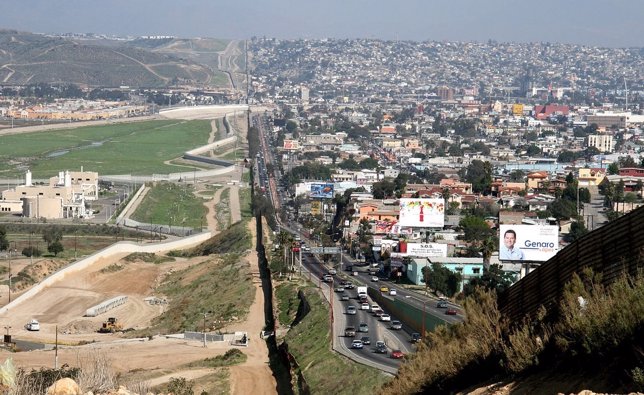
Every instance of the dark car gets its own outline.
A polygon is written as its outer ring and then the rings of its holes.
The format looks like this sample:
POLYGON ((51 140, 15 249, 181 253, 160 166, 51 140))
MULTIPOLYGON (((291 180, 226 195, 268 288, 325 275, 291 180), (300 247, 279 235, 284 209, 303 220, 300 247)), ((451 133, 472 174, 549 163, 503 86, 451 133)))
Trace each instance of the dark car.
POLYGON ((364 336, 360 339, 364 345, 370 345, 370 338, 368 336, 364 336))
POLYGON ((449 315, 457 315, 458 311, 454 308, 449 308, 446 310, 446 314, 449 315))
POLYGON ((345 330, 345 337, 355 337, 356 333, 356 328, 352 326, 347 326, 345 330))
POLYGON ((415 332, 411 334, 410 342, 412 343, 416 343, 420 341, 421 340, 421 336, 420 333, 415 332))
POLYGON ((446 308, 448 307, 447 302, 443 301, 439 301, 436 306, 438 308, 446 308))
POLYGON ((387 352, 387 348, 384 342, 382 341, 377 341, 375 347, 375 352, 377 353, 386 354, 387 352))

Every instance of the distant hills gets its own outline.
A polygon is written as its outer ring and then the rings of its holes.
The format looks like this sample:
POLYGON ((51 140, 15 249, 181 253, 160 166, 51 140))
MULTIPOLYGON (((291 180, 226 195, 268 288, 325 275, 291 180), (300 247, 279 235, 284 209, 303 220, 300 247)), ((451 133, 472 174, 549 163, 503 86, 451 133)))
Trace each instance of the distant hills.
POLYGON ((55 37, 12 30, 0 30, 0 85, 20 85, 40 83, 73 84, 85 87, 116 87, 120 86, 160 88, 178 86, 189 86, 203 88, 230 88, 231 84, 228 75, 219 69, 220 55, 227 47, 228 41, 212 39, 184 39, 168 38, 121 40, 98 38, 81 38, 55 37))

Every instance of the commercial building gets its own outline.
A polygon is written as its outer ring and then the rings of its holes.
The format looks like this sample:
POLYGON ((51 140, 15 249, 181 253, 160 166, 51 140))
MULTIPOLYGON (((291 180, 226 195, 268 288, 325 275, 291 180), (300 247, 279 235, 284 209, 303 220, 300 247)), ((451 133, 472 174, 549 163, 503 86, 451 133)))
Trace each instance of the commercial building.
POLYGON ((588 147, 593 147, 597 148, 600 152, 605 153, 612 153, 614 149, 614 143, 612 135, 604 134, 599 134, 597 135, 589 135, 587 143, 588 147))

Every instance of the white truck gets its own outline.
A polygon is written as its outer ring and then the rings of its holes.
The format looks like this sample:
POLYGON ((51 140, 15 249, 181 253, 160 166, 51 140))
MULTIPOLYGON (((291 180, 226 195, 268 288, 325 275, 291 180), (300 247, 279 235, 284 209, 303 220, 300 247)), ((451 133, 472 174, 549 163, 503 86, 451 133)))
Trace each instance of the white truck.
POLYGON ((368 295, 367 292, 367 287, 365 286, 358 286, 357 289, 357 293, 359 298, 363 293, 366 297, 368 295))

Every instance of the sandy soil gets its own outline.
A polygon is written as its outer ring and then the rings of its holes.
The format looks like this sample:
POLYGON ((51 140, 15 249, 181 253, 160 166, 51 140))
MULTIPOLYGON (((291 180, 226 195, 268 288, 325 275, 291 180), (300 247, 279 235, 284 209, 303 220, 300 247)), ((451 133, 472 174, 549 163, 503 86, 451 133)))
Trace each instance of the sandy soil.
POLYGON ((251 394, 276 394, 276 382, 268 365, 269 358, 266 343, 259 338, 259 334, 264 328, 264 300, 259 275, 258 258, 255 252, 256 240, 255 221, 250 221, 249 228, 252 235, 253 245, 252 253, 248 257, 256 289, 255 300, 251 308, 246 322, 234 325, 227 329, 247 330, 249 334, 250 344, 244 351, 248 357, 247 361, 239 366, 232 367, 230 379, 231 387, 231 393, 240 395, 251 394))
MULTIPOLYGON (((125 373, 135 370, 144 370, 147 377, 156 377, 147 381, 151 385, 161 384, 173 377, 198 378, 213 371, 204 368, 186 369, 181 366, 190 362, 223 354, 232 346, 227 343, 210 343, 205 349, 201 342, 156 336, 152 339, 125 339, 119 334, 100 334, 96 332, 107 315, 96 317, 83 317, 85 309, 117 295, 128 295, 128 302, 110 311, 109 316, 116 316, 125 328, 145 328, 153 318, 163 312, 165 305, 151 305, 144 301, 145 297, 156 296, 154 289, 168 272, 200 263, 209 257, 182 259, 161 265, 139 262, 124 263, 122 255, 103 259, 81 273, 70 274, 52 286, 0 316, 0 320, 15 340, 26 340, 54 344, 58 329, 58 366, 66 363, 72 366, 79 366, 81 360, 99 354, 107 358, 114 373, 125 373), (38 319, 41 324, 40 332, 29 332, 22 327, 32 318, 38 319), (121 263, 125 268, 115 272, 100 272, 106 267, 114 263, 121 263), (82 346, 72 346, 80 342, 89 342, 82 346)), ((249 347, 240 349, 249 357, 245 363, 230 369, 230 385, 232 394, 276 394, 276 383, 268 364, 268 352, 265 342, 258 337, 264 325, 263 298, 256 253, 254 249, 246 258, 250 262, 256 289, 255 298, 246 321, 225 329, 229 331, 239 330, 248 332, 250 339, 249 347)), ((27 368, 54 367, 55 351, 46 350, 12 353, 0 349, 0 362, 10 356, 18 367, 27 368)), ((216 234, 217 228, 214 210, 223 189, 217 191, 213 199, 203 203, 209 209, 208 228, 216 234)), ((237 188, 231 191, 231 218, 241 218, 237 188)), ((17 269, 28 264, 29 259, 22 259, 15 263, 17 269)), ((251 220, 249 227, 255 244, 255 223, 251 220)))

